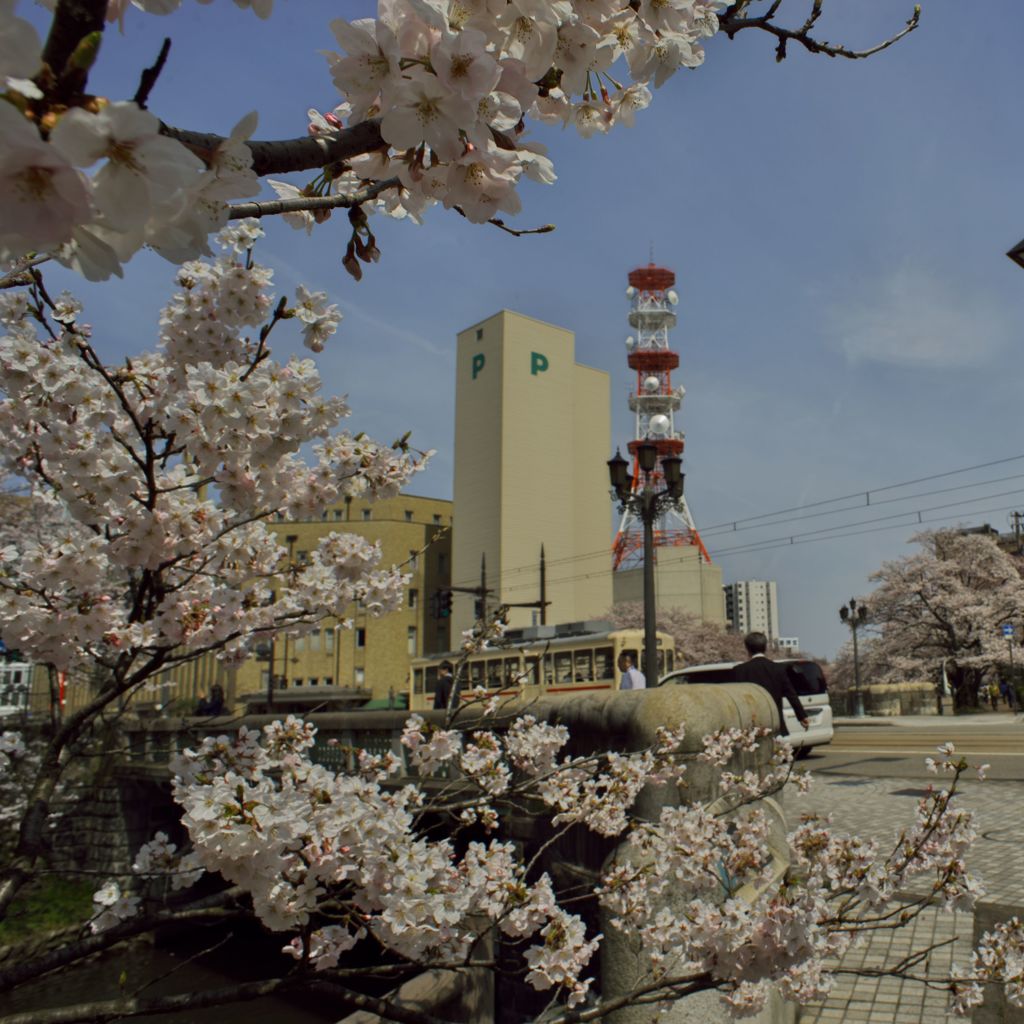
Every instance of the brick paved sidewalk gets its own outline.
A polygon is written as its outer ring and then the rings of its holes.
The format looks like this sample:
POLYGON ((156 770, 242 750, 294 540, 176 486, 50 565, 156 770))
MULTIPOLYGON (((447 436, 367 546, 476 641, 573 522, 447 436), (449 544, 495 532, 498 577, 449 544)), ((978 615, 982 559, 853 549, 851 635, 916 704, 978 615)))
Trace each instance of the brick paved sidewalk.
MULTIPOLYGON (((960 804, 974 810, 979 837, 968 858, 968 867, 982 878, 987 890, 986 900, 1024 906, 1024 783, 973 780, 962 783, 960 804)), ((833 776, 821 773, 807 796, 786 792, 785 809, 791 828, 803 813, 832 814, 836 827, 884 842, 895 837, 901 827, 910 826, 925 783, 905 780, 886 780, 833 776)), ((946 1012, 946 994, 895 979, 842 976, 825 1003, 802 1008, 800 1024, 942 1024, 959 1019, 946 1012)), ((958 941, 934 953, 929 967, 934 974, 948 970, 953 961, 967 964, 973 932, 973 914, 950 914, 936 908, 927 910, 908 928, 878 934, 843 958, 842 964, 850 967, 877 966, 897 960, 913 950, 956 937, 958 941)))

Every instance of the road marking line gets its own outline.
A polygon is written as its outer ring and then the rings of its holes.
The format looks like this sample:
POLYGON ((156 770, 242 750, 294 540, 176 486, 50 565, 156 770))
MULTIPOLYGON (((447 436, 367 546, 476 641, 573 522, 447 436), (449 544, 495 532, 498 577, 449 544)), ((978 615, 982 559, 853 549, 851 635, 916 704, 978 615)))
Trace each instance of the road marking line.
MULTIPOLYGON (((821 754, 834 753, 854 754, 858 753, 887 754, 904 758, 914 757, 920 754, 929 754, 933 748, 923 748, 919 750, 898 750, 891 748, 840 747, 829 744, 826 749, 817 748, 821 754)), ((957 747, 956 753, 977 756, 1024 757, 1024 752, 1015 751, 972 750, 957 747)))

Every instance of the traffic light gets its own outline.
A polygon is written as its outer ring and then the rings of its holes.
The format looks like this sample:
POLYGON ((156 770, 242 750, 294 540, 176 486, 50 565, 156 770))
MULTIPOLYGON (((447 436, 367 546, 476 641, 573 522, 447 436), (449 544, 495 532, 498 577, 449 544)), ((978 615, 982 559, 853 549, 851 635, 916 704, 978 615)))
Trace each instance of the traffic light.
POLYGON ((432 595, 432 613, 434 618, 439 619, 447 618, 451 616, 452 610, 453 594, 451 590, 446 588, 440 588, 432 595))

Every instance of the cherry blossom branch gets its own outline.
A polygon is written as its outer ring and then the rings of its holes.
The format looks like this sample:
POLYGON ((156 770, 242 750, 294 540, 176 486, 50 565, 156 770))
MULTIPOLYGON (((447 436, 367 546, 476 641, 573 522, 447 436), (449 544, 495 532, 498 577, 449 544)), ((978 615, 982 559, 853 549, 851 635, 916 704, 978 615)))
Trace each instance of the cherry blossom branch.
POLYGON ((33 268, 46 262, 52 258, 49 254, 26 257, 18 261, 7 274, 0 278, 0 290, 5 290, 10 288, 32 286, 34 278, 30 272, 33 268))
MULTIPOLYGON (((246 143, 253 156, 253 171, 259 176, 312 170, 388 147, 380 134, 380 120, 370 119, 329 136, 304 136, 282 140, 253 140, 246 143)), ((210 161, 214 152, 226 141, 223 136, 180 129, 162 123, 161 133, 177 140, 206 162, 210 161)))
POLYGON ((349 195, 313 196, 289 199, 258 201, 229 206, 229 219, 235 220, 251 217, 259 218, 265 216, 296 212, 355 207, 372 200, 389 189, 402 187, 400 181, 396 176, 376 183, 359 192, 349 195))

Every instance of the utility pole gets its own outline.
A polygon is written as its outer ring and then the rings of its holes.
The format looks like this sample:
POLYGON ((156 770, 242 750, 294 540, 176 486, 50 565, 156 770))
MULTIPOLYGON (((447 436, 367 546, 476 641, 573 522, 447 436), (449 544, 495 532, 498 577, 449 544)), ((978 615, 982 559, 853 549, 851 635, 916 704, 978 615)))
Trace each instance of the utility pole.
POLYGON ((1024 544, 1022 544, 1022 520, 1024 520, 1024 512, 1016 510, 1010 513, 1010 518, 1013 523, 1013 530, 1015 541, 1016 552, 1018 555, 1024 553, 1024 544))

